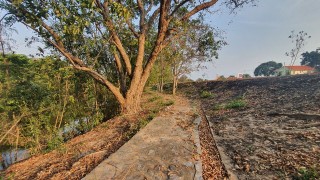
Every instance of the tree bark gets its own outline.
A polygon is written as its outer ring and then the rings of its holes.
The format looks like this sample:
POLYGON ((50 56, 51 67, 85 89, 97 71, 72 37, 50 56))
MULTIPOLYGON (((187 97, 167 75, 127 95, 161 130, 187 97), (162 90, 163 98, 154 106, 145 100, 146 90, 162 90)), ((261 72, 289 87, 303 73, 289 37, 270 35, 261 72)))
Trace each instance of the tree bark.
POLYGON ((160 63, 160 69, 161 67, 160 72, 160 83, 159 92, 162 93, 163 92, 164 80, 164 66, 163 59, 161 56, 160 63))
POLYGON ((172 90, 172 94, 175 95, 176 93, 177 88, 178 84, 178 77, 175 75, 174 75, 173 79, 173 83, 172 87, 173 85, 172 90))
POLYGON ((121 105, 121 109, 123 114, 130 114, 139 113, 137 112, 141 111, 141 98, 143 90, 138 89, 134 92, 136 93, 131 93, 130 95, 126 97, 125 103, 121 105))
POLYGON ((161 76, 160 79, 160 93, 164 92, 163 91, 163 89, 164 83, 163 76, 161 76))

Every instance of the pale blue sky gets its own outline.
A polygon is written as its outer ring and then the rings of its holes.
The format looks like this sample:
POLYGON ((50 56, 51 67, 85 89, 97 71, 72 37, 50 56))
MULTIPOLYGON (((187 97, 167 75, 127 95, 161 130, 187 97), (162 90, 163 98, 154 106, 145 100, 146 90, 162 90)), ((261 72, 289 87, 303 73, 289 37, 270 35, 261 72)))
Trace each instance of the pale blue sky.
MULTIPOLYGON (((320 45, 320 0, 260 0, 255 7, 246 7, 242 9, 235 15, 227 13, 226 11, 217 13, 211 16, 211 24, 218 27, 226 32, 225 36, 229 45, 224 47, 219 53, 219 59, 207 65, 207 69, 200 72, 196 72, 192 74, 192 78, 203 77, 209 79, 215 79, 217 75, 235 75, 239 73, 248 73, 252 75, 255 68, 263 62, 272 60, 283 63, 289 64, 290 58, 285 56, 285 52, 290 51, 294 46, 288 37, 293 29, 297 32, 303 30, 313 37, 308 39, 306 45, 303 49, 303 52, 316 50, 320 45)), ((300 58, 296 63, 300 64, 300 58)))
MULTIPOLYGON (((222 10, 210 16, 206 19, 211 25, 225 31, 224 35, 229 45, 225 46, 219 53, 219 59, 207 64, 207 69, 192 73, 191 77, 195 79, 199 77, 209 79, 215 79, 217 75, 223 75, 227 76, 239 73, 246 73, 253 74, 254 69, 261 63, 272 60, 283 63, 290 63, 290 58, 285 56, 285 52, 290 51, 294 46, 288 37, 292 30, 298 31, 303 30, 313 37, 309 38, 302 52, 313 51, 320 46, 320 0, 259 0, 256 7, 247 6, 238 11, 236 15, 230 13, 226 10, 222 10)), ((14 50, 18 53, 29 54, 35 54, 37 51, 37 45, 32 45, 32 48, 26 48, 24 41, 25 37, 29 37, 33 34, 21 25, 16 25, 19 35, 15 35, 18 47, 14 50)), ((214 8, 220 8, 220 5, 214 8)), ((300 60, 295 63, 299 64, 300 60)))

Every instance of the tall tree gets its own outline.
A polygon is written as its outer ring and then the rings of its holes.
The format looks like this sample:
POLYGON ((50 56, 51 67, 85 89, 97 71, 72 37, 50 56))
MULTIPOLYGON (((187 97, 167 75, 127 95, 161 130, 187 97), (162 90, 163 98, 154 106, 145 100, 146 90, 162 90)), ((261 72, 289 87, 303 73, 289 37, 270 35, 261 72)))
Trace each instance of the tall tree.
POLYGON ((302 50, 305 45, 307 39, 312 37, 307 35, 309 34, 305 33, 307 32, 301 31, 296 34, 294 31, 291 31, 291 36, 290 34, 289 38, 294 45, 294 47, 290 52, 286 52, 286 55, 290 57, 291 59, 290 65, 292 66, 295 63, 298 56, 302 50))
POLYGON ((258 66, 254 71, 254 75, 257 76, 268 76, 273 75, 275 74, 275 70, 280 68, 282 67, 282 63, 277 63, 274 61, 268 61, 270 62, 263 63, 258 66))
POLYGON ((302 58, 301 65, 305 65, 316 68, 317 72, 318 71, 320 70, 320 54, 319 50, 315 50, 317 51, 306 52, 302 54, 302 58))
MULTIPOLYGON (((140 108, 140 101, 143 90, 149 76, 152 68, 161 50, 174 38, 180 35, 182 27, 188 23, 191 18, 197 18, 197 14, 215 5, 219 0, 197 1, 184 0, 171 1, 173 0, 149 1, 140 0, 134 1, 84 0, 63 0, 59 1, 49 0, 1 0, 0 7, 6 10, 10 13, 9 20, 14 20, 22 23, 32 29, 50 45, 60 52, 75 68, 90 74, 93 78, 106 87, 113 93, 121 106, 124 113, 132 113, 137 112, 140 108), (112 81, 105 73, 106 69, 101 66, 108 64, 108 70, 116 71, 118 74, 118 81, 112 81), (151 31, 155 27, 155 35, 151 31)), ((224 0, 225 4, 233 10, 246 4, 253 2, 255 0, 224 0)))
POLYGON ((171 68, 169 63, 170 59, 168 57, 168 50, 164 49, 166 50, 162 50, 161 54, 159 54, 158 59, 153 67, 150 77, 148 81, 149 83, 147 84, 156 85, 159 92, 163 92, 165 83, 169 83, 172 82, 172 77, 171 68))
POLYGON ((171 66, 173 79, 173 83, 172 94, 175 95, 178 85, 179 78, 183 75, 185 75, 202 68, 202 63, 209 61, 212 61, 213 58, 218 58, 217 50, 221 48, 222 45, 225 45, 225 42, 222 40, 215 40, 214 30, 207 25, 203 24, 199 24, 199 22, 193 22, 194 29, 191 26, 185 30, 185 35, 177 40, 173 42, 167 47, 170 53, 168 58, 171 59, 171 66))

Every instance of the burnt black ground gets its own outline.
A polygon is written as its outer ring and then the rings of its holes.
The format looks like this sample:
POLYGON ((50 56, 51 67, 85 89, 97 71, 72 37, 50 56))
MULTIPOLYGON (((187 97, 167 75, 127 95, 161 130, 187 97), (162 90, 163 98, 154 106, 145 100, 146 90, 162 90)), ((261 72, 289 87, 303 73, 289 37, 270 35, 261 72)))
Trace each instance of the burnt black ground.
POLYGON ((228 81, 213 81, 188 84, 184 84, 180 87, 189 98, 193 98, 200 99, 205 112, 209 119, 213 124, 212 129, 219 139, 216 139, 217 145, 223 148, 225 152, 232 160, 234 170, 237 176, 241 179, 278 179, 287 178, 292 179, 299 176, 305 176, 317 171, 320 172, 320 80, 320 75, 300 75, 294 76, 262 78, 228 81), (245 105, 238 108, 226 108, 230 103, 235 101, 239 101, 245 105), (210 92, 213 97, 200 98, 200 94, 204 91, 210 92), (304 169, 306 173, 301 173, 304 169))

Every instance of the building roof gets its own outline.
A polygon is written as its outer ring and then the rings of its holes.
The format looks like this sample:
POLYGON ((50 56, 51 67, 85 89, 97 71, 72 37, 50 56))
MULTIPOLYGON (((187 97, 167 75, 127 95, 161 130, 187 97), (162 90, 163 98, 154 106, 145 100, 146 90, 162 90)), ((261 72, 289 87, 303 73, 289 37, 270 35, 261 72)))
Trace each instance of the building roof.
POLYGON ((295 71, 312 71, 315 69, 309 66, 284 66, 290 70, 295 71))

